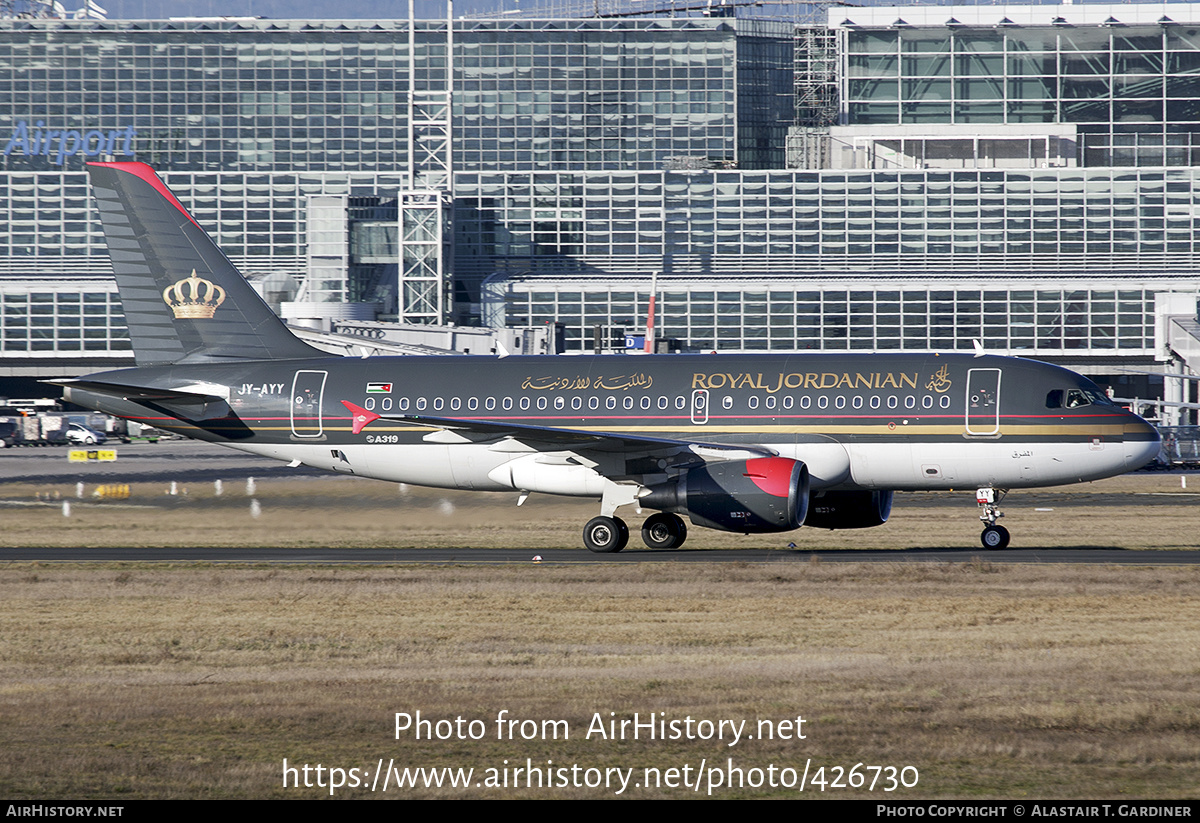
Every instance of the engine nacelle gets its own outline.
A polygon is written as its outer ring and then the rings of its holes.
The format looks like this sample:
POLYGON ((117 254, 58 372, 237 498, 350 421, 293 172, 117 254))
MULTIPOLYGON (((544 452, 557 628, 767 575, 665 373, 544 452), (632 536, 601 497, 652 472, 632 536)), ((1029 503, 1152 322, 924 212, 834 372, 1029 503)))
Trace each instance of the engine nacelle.
POLYGON ((882 525, 889 519, 893 501, 893 491, 869 491, 814 491, 810 498, 806 526, 833 530, 865 528, 882 525))
POLYGON ((651 487, 649 495, 638 498, 639 506, 688 515, 694 525, 720 530, 747 533, 775 532, 793 530, 804 524, 809 502, 809 475, 804 463, 788 458, 769 457, 710 464, 692 469, 666 483, 651 487))

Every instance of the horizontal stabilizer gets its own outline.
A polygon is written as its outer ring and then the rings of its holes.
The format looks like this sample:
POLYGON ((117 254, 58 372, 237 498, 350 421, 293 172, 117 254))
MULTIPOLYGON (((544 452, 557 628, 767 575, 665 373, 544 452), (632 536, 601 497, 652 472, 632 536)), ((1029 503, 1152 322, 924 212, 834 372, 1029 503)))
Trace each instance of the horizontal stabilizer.
POLYGON ((67 401, 87 405, 76 398, 79 391, 136 403, 153 408, 159 408, 180 419, 196 421, 227 417, 233 413, 227 401, 223 396, 195 391, 126 385, 81 379, 77 380, 43 381, 64 388, 64 397, 67 401))

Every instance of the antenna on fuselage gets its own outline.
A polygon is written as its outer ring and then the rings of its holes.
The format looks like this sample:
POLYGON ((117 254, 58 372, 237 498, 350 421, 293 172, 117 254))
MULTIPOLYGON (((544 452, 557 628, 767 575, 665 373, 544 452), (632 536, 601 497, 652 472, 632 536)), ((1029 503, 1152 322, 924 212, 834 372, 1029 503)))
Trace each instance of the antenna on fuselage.
POLYGON ((974 358, 984 357, 986 353, 980 340, 973 338, 972 342, 974 350, 974 358))

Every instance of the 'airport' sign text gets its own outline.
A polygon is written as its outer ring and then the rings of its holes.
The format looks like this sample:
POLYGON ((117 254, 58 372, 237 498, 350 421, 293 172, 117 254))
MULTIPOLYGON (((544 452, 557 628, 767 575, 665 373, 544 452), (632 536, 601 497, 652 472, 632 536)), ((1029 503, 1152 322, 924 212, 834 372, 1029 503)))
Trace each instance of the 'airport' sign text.
POLYGON ((4 157, 19 151, 30 157, 39 156, 49 157, 56 165, 62 165, 67 158, 81 153, 88 157, 119 154, 133 156, 133 142, 137 131, 131 126, 109 130, 63 130, 47 129, 43 120, 36 121, 32 130, 26 120, 19 120, 3 150, 4 157))

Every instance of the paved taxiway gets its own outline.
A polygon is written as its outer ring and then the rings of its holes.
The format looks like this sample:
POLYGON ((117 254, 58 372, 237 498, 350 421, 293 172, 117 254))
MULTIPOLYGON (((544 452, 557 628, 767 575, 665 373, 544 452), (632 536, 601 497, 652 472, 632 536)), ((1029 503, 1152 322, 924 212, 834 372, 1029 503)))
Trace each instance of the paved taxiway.
POLYGON ((27 446, 0 450, 0 483, 66 483, 82 479, 88 482, 106 482, 110 479, 122 482, 142 482, 179 479, 194 482, 206 482, 238 476, 277 477, 330 476, 329 473, 303 466, 292 469, 283 462, 246 454, 221 446, 184 439, 165 439, 157 443, 139 442, 128 444, 112 442, 89 448, 118 450, 118 461, 109 463, 70 463, 67 459, 68 448, 60 446, 27 446))
POLYGON ((1074 563, 1115 565, 1200 565, 1200 550, 1170 551, 1135 551, 1119 549, 1077 548, 1016 549, 1001 551, 949 549, 849 550, 820 551, 740 549, 655 551, 634 547, 615 555, 597 555, 582 549, 366 549, 310 549, 202 547, 185 549, 119 548, 0 548, 0 560, 10 562, 126 562, 349 565, 394 564, 531 564, 536 555, 542 564, 570 564, 667 562, 780 563, 815 562, 914 562, 970 563, 979 560, 1001 563, 1074 563))
MULTIPOLYGON (((1138 551, 1092 545, 1025 547, 990 553, 977 546, 965 548, 900 548, 889 550, 778 548, 649 550, 640 546, 635 535, 628 550, 616 555, 594 555, 581 548, 336 548, 283 548, 266 546, 145 548, 97 547, 0 548, 0 562, 180 562, 326 564, 465 563, 530 563, 536 554, 546 563, 742 562, 765 563, 826 562, 971 562, 976 558, 999 563, 1054 563, 1200 565, 1200 550, 1138 551)), ((338 480, 336 476, 303 467, 292 469, 285 464, 194 441, 175 440, 158 443, 117 444, 119 462, 106 464, 69 464, 64 447, 6 449, 0 452, 0 484, 71 485, 80 480, 90 483, 180 481, 197 485, 223 479, 253 476, 261 480, 315 477, 338 480)), ((1103 491, 1089 492, 1076 488, 1039 490, 1037 504, 1060 509, 1129 505, 1130 495, 1103 491)), ((1155 506, 1195 508, 1200 500, 1200 478, 1196 476, 1193 490, 1154 496, 1155 506)), ((961 504, 963 492, 944 496, 961 504)))

